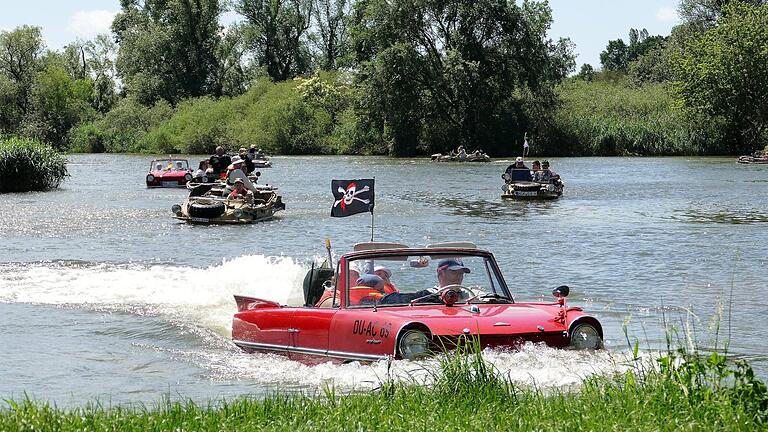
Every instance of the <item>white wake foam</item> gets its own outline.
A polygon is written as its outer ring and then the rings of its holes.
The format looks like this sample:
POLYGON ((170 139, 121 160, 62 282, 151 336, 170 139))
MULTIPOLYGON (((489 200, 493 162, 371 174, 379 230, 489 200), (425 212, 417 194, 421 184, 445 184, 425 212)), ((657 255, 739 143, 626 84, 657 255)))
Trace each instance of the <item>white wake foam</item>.
POLYGON ((132 311, 148 309, 159 315, 167 314, 195 326, 203 326, 222 334, 229 334, 232 316, 236 309, 233 294, 246 295, 275 301, 285 304, 302 303, 301 283, 308 268, 290 258, 253 255, 239 257, 208 268, 198 268, 169 265, 133 265, 53 263, 35 264, 16 264, 0 268, 0 302, 82 306, 132 311))

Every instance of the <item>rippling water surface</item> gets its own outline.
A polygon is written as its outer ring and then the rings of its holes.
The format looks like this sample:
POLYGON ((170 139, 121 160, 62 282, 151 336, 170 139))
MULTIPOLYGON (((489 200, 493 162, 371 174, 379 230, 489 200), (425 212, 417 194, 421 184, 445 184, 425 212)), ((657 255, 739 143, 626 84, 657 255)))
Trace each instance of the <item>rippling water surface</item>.
POLYGON ((56 192, 2 195, 0 211, 0 397, 30 397, 74 406, 95 399, 108 403, 157 402, 163 396, 204 400, 281 390, 316 391, 329 383, 348 390, 373 388, 386 377, 425 383, 436 364, 407 362, 306 366, 276 356, 243 354, 229 342, 230 319, 235 309, 232 294, 254 295, 284 302, 301 295, 300 283, 312 258, 324 256, 323 239, 330 238, 338 254, 370 236, 370 218, 365 215, 342 219, 330 219, 332 178, 376 178, 375 238, 418 246, 440 241, 470 240, 493 252, 519 300, 549 299, 550 287, 568 283, 572 289, 570 301, 596 314, 605 325, 607 350, 595 353, 559 351, 533 345, 517 352, 490 351, 484 354, 498 369, 520 383, 544 386, 569 386, 592 374, 609 374, 626 369, 628 345, 637 342, 647 354, 664 346, 663 321, 705 349, 728 340, 730 354, 750 360, 762 378, 768 378, 768 360, 759 324, 768 311, 768 193, 768 166, 739 166, 731 158, 586 158, 553 160, 553 167, 566 181, 565 195, 559 201, 543 203, 502 202, 500 174, 509 161, 486 164, 436 164, 423 160, 351 157, 277 157, 260 182, 278 185, 288 208, 276 220, 252 226, 188 226, 171 219, 170 206, 183 200, 186 190, 147 190, 142 182, 150 159, 142 156, 70 155, 70 176, 56 192))

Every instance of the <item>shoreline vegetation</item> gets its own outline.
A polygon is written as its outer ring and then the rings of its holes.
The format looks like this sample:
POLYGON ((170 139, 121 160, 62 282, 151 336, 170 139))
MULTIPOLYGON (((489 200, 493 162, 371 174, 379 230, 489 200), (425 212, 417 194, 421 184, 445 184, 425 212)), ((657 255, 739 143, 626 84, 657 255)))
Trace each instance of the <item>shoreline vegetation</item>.
POLYGON ((272 394, 260 399, 244 397, 198 404, 190 401, 163 401, 152 407, 107 407, 97 402, 79 408, 62 409, 44 402, 7 400, 0 408, 0 429, 6 431, 49 430, 66 431, 138 431, 303 430, 336 431, 385 429, 395 431, 430 430, 581 430, 628 430, 645 431, 668 430, 726 430, 745 431, 764 430, 768 424, 768 391, 746 362, 729 363, 722 354, 701 355, 678 350, 657 358, 653 364, 636 358, 634 368, 616 376, 588 378, 579 388, 550 390, 518 386, 494 372, 477 351, 445 356, 431 386, 387 382, 378 389, 364 393, 338 394, 330 387, 318 395, 272 394))
POLYGON ((743 155, 768 148, 768 2, 760 0, 679 0, 680 23, 667 35, 650 35, 646 29, 628 29, 628 39, 608 40, 598 66, 584 64, 577 70, 573 43, 567 38, 551 40, 552 11, 546 1, 511 2, 494 0, 432 2, 368 0, 281 0, 262 4, 261 0, 202 0, 191 6, 179 0, 156 2, 123 1, 109 33, 56 50, 45 49, 41 28, 25 25, 0 33, 0 135, 36 139, 64 152, 211 154, 219 144, 232 151, 255 144, 269 154, 337 154, 427 156, 464 146, 469 152, 480 148, 492 157, 519 155, 525 134, 535 153, 556 156, 743 155), (225 30, 219 20, 226 11, 238 18, 225 30))
POLYGON ((57 188, 64 177, 68 175, 66 165, 66 157, 60 154, 52 147, 33 140, 16 138, 0 139, 0 193, 16 192, 42 191, 57 188))

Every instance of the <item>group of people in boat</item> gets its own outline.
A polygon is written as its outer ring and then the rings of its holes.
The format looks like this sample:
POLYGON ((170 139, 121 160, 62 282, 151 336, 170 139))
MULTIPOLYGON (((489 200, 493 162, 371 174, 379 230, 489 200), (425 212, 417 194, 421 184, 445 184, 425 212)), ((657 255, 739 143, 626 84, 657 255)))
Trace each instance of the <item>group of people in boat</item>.
POLYGON ((509 182, 524 181, 530 181, 542 183, 556 183, 560 181, 560 176, 551 170, 549 161, 545 160, 541 162, 537 160, 533 161, 531 168, 526 167, 523 157, 517 157, 514 163, 508 166, 505 172, 509 177, 509 182))
POLYGON ((448 154, 449 157, 458 159, 459 160, 463 160, 467 159, 471 157, 481 157, 485 153, 480 149, 476 149, 474 152, 468 153, 463 145, 460 145, 454 152, 453 148, 448 154))
POLYGON ((235 170, 240 170, 244 172, 246 176, 254 172, 255 168, 255 161, 265 159, 264 153, 253 144, 247 151, 244 147, 240 148, 237 155, 229 156, 223 146, 217 146, 214 154, 207 159, 200 160, 198 168, 193 175, 193 181, 201 182, 203 178, 207 178, 209 181, 215 179, 228 179, 230 174, 235 170))

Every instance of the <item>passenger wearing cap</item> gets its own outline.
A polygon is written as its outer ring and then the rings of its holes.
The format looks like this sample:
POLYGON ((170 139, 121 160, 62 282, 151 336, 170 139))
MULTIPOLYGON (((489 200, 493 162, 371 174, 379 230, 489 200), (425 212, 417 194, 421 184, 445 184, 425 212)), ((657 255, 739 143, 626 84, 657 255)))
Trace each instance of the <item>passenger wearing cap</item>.
POLYGON ((384 282, 384 294, 389 294, 399 292, 399 291, 394 285, 391 281, 392 272, 386 267, 382 265, 376 265, 373 272, 376 276, 380 277, 384 282))
POLYGON ((234 182, 234 188, 232 192, 228 196, 229 199, 243 199, 250 204, 252 204, 254 199, 254 195, 250 190, 246 189, 243 180, 237 177, 234 182))
POLYGON ((449 258, 439 261, 437 268, 438 289, 451 285, 461 285, 465 274, 472 271, 464 265, 462 260, 457 258, 449 258))
POLYGON ((505 172, 508 175, 511 182, 520 181, 532 181, 532 177, 530 169, 525 165, 522 157, 517 157, 514 164, 508 166, 505 172))
POLYGON ((385 281, 382 278, 374 274, 362 274, 355 282, 355 286, 350 287, 349 294, 350 304, 354 305, 374 303, 384 296, 385 281))

